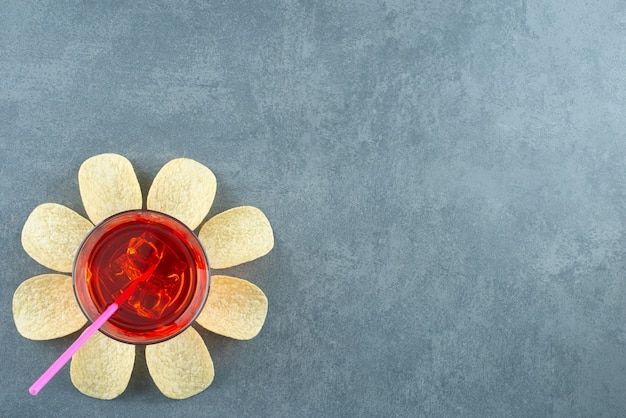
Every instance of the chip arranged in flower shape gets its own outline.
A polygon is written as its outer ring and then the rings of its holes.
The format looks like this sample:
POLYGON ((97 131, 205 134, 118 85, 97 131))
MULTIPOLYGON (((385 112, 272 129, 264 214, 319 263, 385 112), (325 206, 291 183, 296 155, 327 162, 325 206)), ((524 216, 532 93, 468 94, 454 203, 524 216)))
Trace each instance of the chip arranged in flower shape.
POLYGON ((260 258, 265 255, 273 248, 274 242, 272 229, 266 216, 259 209, 249 206, 243 206, 231 209, 215 216, 205 223, 200 230, 199 237, 209 257, 213 268, 220 269, 231 267, 260 258))
POLYGON ((97 332, 87 341, 73 357, 70 367, 70 374, 72 382, 79 391, 87 395, 101 399, 108 400, 115 398, 123 392, 127 386, 131 376, 135 360, 135 349, 133 345, 120 343, 107 337, 103 334, 97 332))
POLYGON ((213 362, 207 349, 200 335, 192 328, 188 328, 178 338, 145 347, 146 363, 156 385, 163 394, 173 399, 183 399, 201 392, 212 383, 214 376, 213 362))
POLYGON ((59 274, 46 274, 36 276, 22 283, 15 292, 13 299, 13 314, 18 332, 25 337, 34 340, 47 340, 61 337, 78 330, 85 325, 87 319, 73 300, 74 294, 71 277, 59 274), (61 304, 55 303, 62 300, 61 304))
POLYGON ((141 189, 131 163, 125 157, 115 154, 102 154, 90 158, 81 165, 78 176, 80 192, 86 212, 91 220, 96 224, 113 215, 124 211, 142 208, 142 198, 141 189))
MULTIPOLYGON (((80 193, 88 220, 70 208, 54 203, 45 203, 35 208, 25 222, 22 232, 22 244, 27 254, 44 266, 57 272, 70 273, 77 264, 80 283, 94 280, 89 288, 72 289, 72 276, 65 274, 42 274, 26 280, 16 289, 13 298, 13 317, 18 332, 26 338, 40 340, 64 337, 83 328, 87 321, 75 295, 98 301, 88 315, 92 320, 126 288, 134 292, 123 305, 133 316, 114 316, 108 319, 124 328, 137 323, 153 325, 173 312, 176 306, 184 308, 187 296, 194 293, 189 267, 205 254, 213 269, 224 269, 252 261, 266 254, 274 247, 274 237, 270 222, 260 209, 249 206, 237 207, 218 214, 205 222, 217 189, 216 177, 209 168, 188 158, 179 158, 164 164, 147 193, 146 210, 142 210, 142 192, 130 160, 118 154, 100 154, 86 160, 77 172, 80 193), (157 213, 164 217, 172 217, 187 233, 175 236, 182 242, 196 241, 200 249, 189 253, 172 251, 167 242, 171 236, 161 237, 159 231, 150 228, 126 236, 113 234, 108 245, 93 245, 84 251, 84 260, 77 255, 91 239, 116 230, 99 229, 102 224, 126 213, 157 213), (82 270, 90 259, 97 268, 82 270), (199 232, 197 236, 191 231, 197 228, 199 232)), ((167 398, 182 399, 196 395, 212 383, 215 372, 211 356, 202 338, 193 327, 173 321, 175 332, 159 330, 160 339, 136 341, 130 345, 118 336, 97 332, 72 358, 70 369, 71 382, 82 394, 99 399, 114 399, 126 389, 135 364, 135 344, 146 344, 146 365, 157 387, 167 398)), ((264 325, 268 309, 268 299, 257 286, 246 280, 224 275, 216 275, 211 278, 209 295, 196 282, 196 287, 205 297, 205 303, 192 307, 196 323, 211 332, 235 339, 246 340, 256 336, 264 325)))

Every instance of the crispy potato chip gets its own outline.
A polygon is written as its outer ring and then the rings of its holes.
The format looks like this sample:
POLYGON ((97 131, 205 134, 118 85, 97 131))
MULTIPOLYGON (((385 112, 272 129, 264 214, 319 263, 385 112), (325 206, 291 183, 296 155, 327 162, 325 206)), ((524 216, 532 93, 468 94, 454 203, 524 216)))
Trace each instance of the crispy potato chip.
POLYGON ((55 203, 45 203, 35 208, 26 221, 22 231, 22 244, 24 249, 34 260, 51 269, 61 272, 72 272, 74 257, 82 241, 93 226, 90 222, 69 208, 55 203))
POLYGON ((147 208, 153 210, 162 212, 171 215, 187 225, 192 230, 198 227, 209 211, 214 199, 217 185, 215 176, 212 171, 203 165, 193 160, 185 158, 179 158, 169 162, 159 171, 154 180, 147 196, 147 208))
POLYGON ((80 329, 87 321, 76 301, 70 276, 58 274, 47 274, 33 277, 23 282, 16 290, 13 297, 13 309, 14 321, 18 331, 22 336, 34 340, 45 340, 63 337, 80 329))
POLYGON ((197 319, 198 324, 215 333, 240 340, 247 340, 257 336, 263 325, 267 314, 268 304, 266 296, 258 287, 248 281, 228 276, 215 275, 211 277, 211 285, 208 298, 204 308, 197 319))
POLYGON ((208 256, 211 268, 219 269, 235 266, 258 258, 266 254, 273 248, 274 240, 272 229, 268 219, 259 209, 249 206, 244 206, 228 210, 212 218, 203 225, 199 233, 199 238, 208 256))
POLYGON ((72 382, 77 389, 85 395, 100 399, 109 400, 117 397, 126 389, 132 373, 135 359, 135 346, 116 341, 97 331, 79 350, 72 358, 70 369, 70 374, 72 382))
POLYGON ((90 219, 96 224, 110 216, 123 211, 142 208, 142 196, 140 187, 131 163, 125 157, 115 154, 100 154, 87 159, 80 167, 78 175, 80 192, 85 209, 90 219))
POLYGON ((211 357, 202 339, 196 330, 190 327, 178 336, 164 342, 146 346, 145 355, 148 369, 158 389, 166 396, 173 399, 184 399, 200 393, 212 383, 214 376, 214 369, 211 357))

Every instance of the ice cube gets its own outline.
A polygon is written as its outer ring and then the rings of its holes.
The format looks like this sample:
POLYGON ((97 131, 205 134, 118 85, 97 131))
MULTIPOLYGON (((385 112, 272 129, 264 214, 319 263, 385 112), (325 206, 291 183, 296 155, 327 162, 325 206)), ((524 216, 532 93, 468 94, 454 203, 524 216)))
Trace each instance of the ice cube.
POLYGON ((169 298, 165 295, 161 292, 152 292, 141 288, 130 297, 128 302, 135 310, 138 315, 146 318, 157 319, 162 315, 169 302, 169 298), (164 301, 164 295, 166 299, 164 301))
POLYGON ((119 296, 132 280, 139 276, 141 273, 134 265, 129 258, 125 251, 119 255, 105 268, 103 268, 98 276, 98 281, 106 294, 110 294, 113 299, 119 296))
POLYGON ((143 273, 135 264, 127 253, 124 253, 117 258, 111 266, 111 272, 120 279, 124 278, 128 281, 132 281, 141 275, 143 273))
POLYGON ((166 246, 164 243, 150 232, 144 232, 141 236, 133 238, 129 242, 127 254, 132 263, 142 272, 147 270, 151 266, 158 264, 163 256, 166 246))
POLYGON ((176 253, 167 248, 163 253, 158 267, 150 278, 144 282, 140 284, 137 290, 131 297, 129 301, 140 316, 154 319, 163 316, 165 311, 176 297, 180 289, 182 279, 188 266, 186 262, 179 257, 176 253))

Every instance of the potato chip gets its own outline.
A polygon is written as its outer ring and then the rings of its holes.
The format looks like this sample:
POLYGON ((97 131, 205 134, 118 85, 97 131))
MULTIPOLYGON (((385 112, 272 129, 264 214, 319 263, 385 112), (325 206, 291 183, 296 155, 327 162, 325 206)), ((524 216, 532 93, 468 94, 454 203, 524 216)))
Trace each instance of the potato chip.
POLYGON ((90 222, 69 208, 55 203, 45 203, 35 208, 26 221, 22 231, 22 244, 24 249, 34 260, 51 269, 61 272, 72 272, 74 257, 83 239, 93 227, 90 222))
POLYGON ((193 160, 185 158, 180 158, 168 162, 157 174, 147 196, 147 208, 171 215, 187 225, 192 230, 198 227, 209 211, 214 199, 217 185, 215 176, 212 171, 203 165, 193 160))
POLYGON ((90 219, 96 224, 117 213, 124 211, 142 208, 142 195, 140 187, 131 163, 125 157, 115 154, 100 154, 86 160, 80 167, 78 176, 80 192, 85 209, 90 219))
POLYGON ((80 329, 87 321, 76 301, 74 294, 71 277, 59 274, 45 274, 30 278, 22 283, 16 290, 13 297, 13 309, 14 321, 18 331, 22 336, 34 340, 45 340, 63 337, 80 329))
POLYGON ((208 298, 204 308, 197 319, 198 324, 215 333, 240 340, 247 340, 256 336, 262 328, 266 317, 268 306, 267 298, 259 288, 248 281, 228 276, 215 275, 211 277, 211 284, 208 298))
POLYGON ((76 388, 85 395, 100 399, 109 400, 117 397, 126 389, 132 373, 135 359, 135 346, 116 341, 97 331, 79 350, 72 358, 70 369, 71 380, 76 388))
POLYGON ((150 374, 159 390, 166 396, 173 399, 184 399, 200 393, 212 383, 214 376, 214 369, 211 357, 200 335, 193 328, 189 328, 181 334, 171 339, 161 343, 146 346, 145 353, 146 361, 150 374))
POLYGON ((274 240, 272 229, 268 219, 259 209, 249 206, 244 206, 228 210, 212 218, 203 225, 199 233, 199 238, 203 245, 207 254, 211 268, 219 269, 235 266, 258 258, 266 254, 273 248, 274 240))

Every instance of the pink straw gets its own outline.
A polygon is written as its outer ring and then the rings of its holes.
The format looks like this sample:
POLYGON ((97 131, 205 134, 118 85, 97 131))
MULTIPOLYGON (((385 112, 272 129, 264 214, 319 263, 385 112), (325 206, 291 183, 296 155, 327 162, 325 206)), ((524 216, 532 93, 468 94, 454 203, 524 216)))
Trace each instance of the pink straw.
POLYGON ((34 396, 38 394, 39 392, 56 374, 103 324, 118 310, 118 303, 113 303, 80 335, 77 339, 40 377, 29 389, 29 393, 34 396))
POLYGON ((59 358, 53 363, 29 389, 29 393, 34 396, 38 394, 39 392, 56 374, 88 340, 118 309, 130 296, 138 284, 150 277, 158 265, 154 264, 145 272, 140 276, 132 281, 117 299, 93 322, 59 358))

